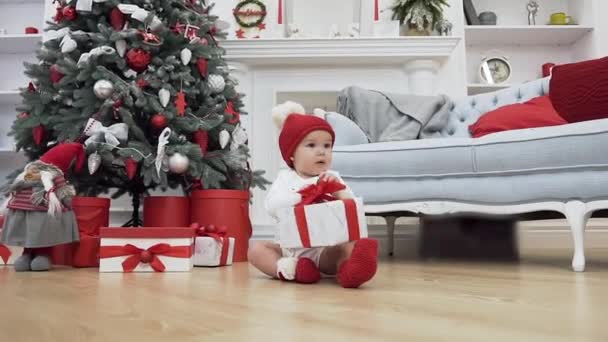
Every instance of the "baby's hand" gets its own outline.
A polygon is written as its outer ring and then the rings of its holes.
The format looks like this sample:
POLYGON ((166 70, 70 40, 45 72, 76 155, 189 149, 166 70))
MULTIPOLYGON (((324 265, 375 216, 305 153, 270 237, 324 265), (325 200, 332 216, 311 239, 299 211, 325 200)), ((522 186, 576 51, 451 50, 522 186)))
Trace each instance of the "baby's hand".
POLYGON ((340 182, 336 176, 330 173, 324 172, 319 177, 317 183, 319 183, 323 181, 330 182, 334 181, 336 182, 340 182))

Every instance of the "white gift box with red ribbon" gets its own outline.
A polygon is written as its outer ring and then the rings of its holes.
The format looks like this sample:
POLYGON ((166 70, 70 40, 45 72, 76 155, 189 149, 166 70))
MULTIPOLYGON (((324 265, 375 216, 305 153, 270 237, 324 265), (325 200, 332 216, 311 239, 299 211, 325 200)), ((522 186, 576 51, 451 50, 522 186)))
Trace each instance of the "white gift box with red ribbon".
POLYGON ((187 272, 193 269, 193 259, 195 230, 191 228, 141 227, 139 228, 100 228, 100 272, 187 272))
POLYGON ((368 232, 363 203, 361 198, 339 200, 280 209, 277 213, 279 234, 279 244, 284 248, 304 248, 328 246, 333 246, 350 241, 354 241, 368 236, 368 232))
POLYGON ((195 239, 194 266, 223 266, 232 264, 235 244, 235 239, 231 237, 227 237, 227 227, 225 226, 215 227, 215 225, 200 226, 198 223, 193 223, 191 227, 195 228, 195 234, 197 235, 195 239))

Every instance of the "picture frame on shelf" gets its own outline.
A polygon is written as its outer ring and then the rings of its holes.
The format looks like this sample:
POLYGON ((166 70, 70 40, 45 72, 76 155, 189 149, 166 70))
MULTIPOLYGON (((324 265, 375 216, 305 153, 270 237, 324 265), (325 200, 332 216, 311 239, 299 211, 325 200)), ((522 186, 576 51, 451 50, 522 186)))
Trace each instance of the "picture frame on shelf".
POLYGON ((321 0, 283 0, 285 36, 294 38, 292 27, 298 28, 297 38, 330 38, 351 37, 355 36, 352 28, 361 27, 362 5, 363 0, 335 0, 331 1, 321 0), (309 18, 315 18, 314 22, 309 18))
POLYGON ((467 24, 468 25, 480 25, 480 21, 474 6, 472 0, 463 0, 463 7, 467 24))

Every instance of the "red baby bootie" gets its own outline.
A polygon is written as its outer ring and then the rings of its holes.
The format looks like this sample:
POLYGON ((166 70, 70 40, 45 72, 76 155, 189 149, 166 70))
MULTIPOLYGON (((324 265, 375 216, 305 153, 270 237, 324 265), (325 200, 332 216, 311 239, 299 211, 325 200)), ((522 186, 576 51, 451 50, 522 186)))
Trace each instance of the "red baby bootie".
POLYGON ((295 281, 299 283, 310 284, 318 282, 321 278, 321 274, 319 270, 314 261, 308 258, 299 258, 296 266, 295 277, 295 281))
POLYGON ((365 238, 357 241, 354 246, 353 250, 349 259, 343 262, 339 267, 337 278, 339 284, 345 288, 356 288, 373 278, 377 270, 378 248, 378 244, 377 240, 369 239, 365 238))

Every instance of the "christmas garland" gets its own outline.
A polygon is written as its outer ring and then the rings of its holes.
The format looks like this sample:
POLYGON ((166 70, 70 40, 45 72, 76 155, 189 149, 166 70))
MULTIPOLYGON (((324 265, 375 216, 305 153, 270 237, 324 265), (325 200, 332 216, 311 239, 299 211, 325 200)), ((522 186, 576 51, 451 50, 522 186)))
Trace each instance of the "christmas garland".
POLYGON ((260 25, 265 19, 267 14, 266 10, 266 6, 261 1, 257 0, 246 0, 241 2, 234 8, 233 13, 236 21, 241 27, 246 28, 252 28, 260 25), (240 17, 241 15, 248 16, 256 15, 260 15, 259 19, 253 22, 247 23, 243 21, 240 17), (258 11, 252 11, 250 10, 242 11, 240 10, 247 5, 256 5, 261 9, 258 11))

